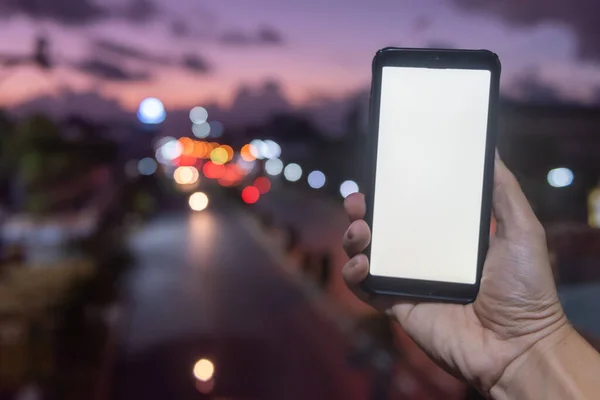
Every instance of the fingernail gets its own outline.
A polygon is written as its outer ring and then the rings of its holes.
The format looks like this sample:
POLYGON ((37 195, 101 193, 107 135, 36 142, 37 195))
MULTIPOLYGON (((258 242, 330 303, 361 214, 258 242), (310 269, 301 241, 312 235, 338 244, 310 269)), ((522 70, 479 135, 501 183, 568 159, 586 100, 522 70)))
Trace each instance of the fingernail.
POLYGON ((495 157, 498 161, 500 158, 500 156, 497 148, 495 151, 495 157))
POLYGON ((347 238, 348 240, 352 240, 353 238, 353 233, 351 229, 349 230, 348 230, 347 234, 347 238))

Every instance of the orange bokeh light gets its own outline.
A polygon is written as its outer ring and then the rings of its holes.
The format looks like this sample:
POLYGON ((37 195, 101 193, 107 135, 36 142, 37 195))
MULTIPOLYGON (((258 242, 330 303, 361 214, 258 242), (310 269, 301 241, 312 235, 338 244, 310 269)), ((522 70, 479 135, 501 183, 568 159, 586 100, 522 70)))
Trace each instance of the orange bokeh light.
POLYGON ((191 139, 187 137, 183 137, 178 140, 182 147, 182 155, 187 156, 192 156, 194 152, 194 141, 191 139))
POLYGON ((206 158, 208 153, 207 151, 207 147, 208 147, 205 142, 199 141, 195 141, 194 143, 193 156, 197 158, 206 158))
POLYGON ((252 154, 251 149, 251 144, 247 144, 242 147, 242 148, 240 152, 240 155, 243 160, 246 161, 250 162, 256 160, 256 157, 252 154))

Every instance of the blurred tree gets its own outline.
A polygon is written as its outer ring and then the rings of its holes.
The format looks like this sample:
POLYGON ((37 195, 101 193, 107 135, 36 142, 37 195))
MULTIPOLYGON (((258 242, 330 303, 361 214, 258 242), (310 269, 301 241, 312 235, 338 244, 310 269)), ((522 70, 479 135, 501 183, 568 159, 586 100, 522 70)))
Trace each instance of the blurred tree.
POLYGON ((10 149, 3 157, 7 165, 5 171, 12 179, 13 202, 16 207, 37 214, 43 214, 53 211, 56 207, 63 206, 60 199, 71 198, 77 195, 78 187, 83 187, 90 178, 90 174, 95 166, 108 164, 116 158, 117 148, 115 143, 100 136, 91 125, 83 125, 79 127, 81 131, 79 135, 71 140, 66 139, 58 125, 45 116, 37 115, 19 122, 16 127, 15 134, 10 137, 5 147, 10 149))
POLYGON ((292 141, 296 140, 308 143, 320 143, 324 141, 323 134, 310 119, 302 115, 286 114, 278 114, 270 118, 265 125, 264 128, 268 136, 292 141))

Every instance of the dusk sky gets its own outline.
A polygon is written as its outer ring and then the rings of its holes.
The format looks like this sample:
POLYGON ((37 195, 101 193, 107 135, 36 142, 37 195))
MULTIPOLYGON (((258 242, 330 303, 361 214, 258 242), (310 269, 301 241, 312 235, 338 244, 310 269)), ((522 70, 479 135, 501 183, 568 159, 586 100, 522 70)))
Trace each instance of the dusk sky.
POLYGON ((503 65, 502 86, 505 94, 513 96, 535 96, 535 91, 566 100, 587 101, 597 100, 600 86, 600 31, 594 19, 600 12, 597 0, 562 1, 552 0, 519 1, 435 0, 382 0, 370 1, 348 0, 256 0, 252 1, 224 0, 205 2, 190 0, 113 0, 94 3, 90 0, 36 0, 0 0, 0 37, 0 55, 30 52, 37 32, 46 32, 51 41, 52 51, 59 66, 50 73, 32 67, 0 68, 0 105, 12 106, 41 95, 56 93, 62 86, 77 91, 96 90, 132 110, 146 96, 160 97, 168 107, 186 107, 212 100, 226 106, 240 84, 257 85, 268 79, 279 81, 285 93, 294 104, 301 105, 323 96, 343 96, 369 85, 371 59, 377 49, 386 46, 450 46, 464 48, 487 48, 499 54, 503 65))

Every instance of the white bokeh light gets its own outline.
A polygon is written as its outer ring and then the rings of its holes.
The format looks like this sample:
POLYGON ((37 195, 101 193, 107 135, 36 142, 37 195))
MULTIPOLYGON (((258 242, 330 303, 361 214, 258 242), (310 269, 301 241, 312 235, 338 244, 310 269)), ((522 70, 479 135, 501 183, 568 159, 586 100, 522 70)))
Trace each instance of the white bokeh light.
POLYGON ((208 118, 208 113, 206 109, 202 107, 194 107, 190 112, 190 120, 195 124, 201 124, 206 122, 208 118))
POLYGON ((182 152, 183 152, 183 148, 180 142, 176 140, 171 140, 163 145, 159 150, 161 154, 162 159, 168 161, 172 161, 181 156, 182 152))
POLYGON ((357 193, 359 190, 357 183, 351 180, 346 180, 348 181, 343 182, 340 187, 340 194, 345 198, 349 196, 350 194, 357 193))
POLYGON ((138 118, 142 123, 151 124, 160 124, 165 120, 166 116, 166 112, 163 103, 159 99, 155 98, 148 98, 143 100, 140 104, 138 111, 138 118))
POLYGON ((264 151, 263 156, 266 158, 270 159, 279 158, 281 155, 281 147, 277 143, 272 140, 266 140, 262 143, 264 143, 264 151))
POLYGON ((257 139, 250 141, 250 151, 252 155, 258 159, 264 159, 265 157, 265 152, 266 154, 268 152, 268 148, 266 144, 261 140, 257 139))
POLYGON ((194 123, 192 126, 192 131, 195 137, 203 139, 206 138, 210 135, 211 131, 211 127, 209 123, 205 122, 201 123, 197 123, 199 124, 194 123))
POLYGON ((552 187, 559 188, 570 186, 573 182, 574 178, 574 174, 570 169, 566 168, 555 168, 548 172, 547 179, 548 182, 552 187))
POLYGON ((265 169, 267 173, 268 174, 272 176, 276 176, 280 175, 283 170, 283 163, 280 159, 274 158, 276 159, 271 159, 266 161, 265 164, 265 169))
POLYGON ((326 178, 323 172, 316 170, 317 171, 312 171, 308 176, 308 183, 311 188, 318 189, 322 188, 324 186, 326 182, 326 178))
POLYGON ((302 169, 298 164, 292 163, 286 166, 284 170, 284 176, 287 180, 291 182, 295 182, 299 180, 302 176, 302 169))
POLYGON ((190 208, 194 211, 201 211, 207 208, 209 201, 208 197, 205 193, 201 192, 197 192, 193 194, 192 194, 189 199, 189 204, 190 208))

